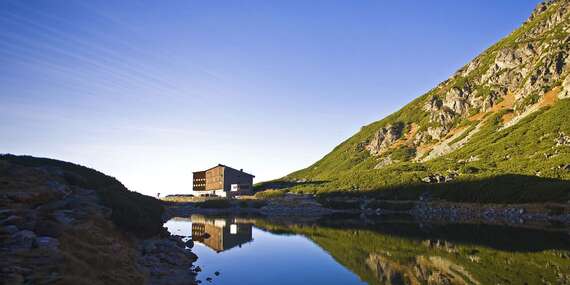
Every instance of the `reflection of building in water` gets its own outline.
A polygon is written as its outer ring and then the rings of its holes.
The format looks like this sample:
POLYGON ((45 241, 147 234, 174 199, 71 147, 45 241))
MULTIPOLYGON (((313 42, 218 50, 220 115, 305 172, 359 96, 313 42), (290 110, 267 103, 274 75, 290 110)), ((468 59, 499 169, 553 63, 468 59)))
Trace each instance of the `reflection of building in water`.
POLYGON ((192 240, 199 242, 209 247, 218 252, 224 251, 243 244, 253 240, 252 235, 252 225, 249 223, 240 223, 235 219, 209 218, 193 215, 192 218, 192 240))

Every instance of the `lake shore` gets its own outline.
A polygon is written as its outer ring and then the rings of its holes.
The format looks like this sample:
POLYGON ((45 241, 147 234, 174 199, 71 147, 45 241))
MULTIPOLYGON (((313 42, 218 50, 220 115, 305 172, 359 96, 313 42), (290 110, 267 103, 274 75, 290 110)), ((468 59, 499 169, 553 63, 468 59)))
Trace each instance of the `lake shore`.
POLYGON ((362 218, 391 215, 407 215, 419 221, 448 222, 516 225, 533 224, 543 225, 552 224, 570 225, 570 206, 566 203, 520 204, 492 204, 462 203, 442 201, 401 201, 368 199, 364 198, 348 200, 336 200, 332 199, 321 201, 311 195, 301 195, 287 194, 283 197, 265 200, 256 207, 247 207, 239 200, 230 200, 224 205, 213 207, 207 207, 200 203, 188 202, 163 202, 166 209, 164 218, 189 216, 193 214, 214 215, 258 215, 270 218, 314 220, 324 216, 343 214, 358 215, 362 218))

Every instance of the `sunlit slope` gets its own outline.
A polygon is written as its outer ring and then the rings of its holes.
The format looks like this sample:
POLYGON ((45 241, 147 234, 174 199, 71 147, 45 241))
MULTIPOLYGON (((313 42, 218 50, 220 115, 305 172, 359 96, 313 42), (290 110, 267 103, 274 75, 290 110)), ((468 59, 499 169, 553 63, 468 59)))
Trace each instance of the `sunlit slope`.
MULTIPOLYGON (((293 191, 312 192, 382 190, 411 185, 439 184, 491 180, 499 176, 511 175, 526 185, 536 180, 541 188, 541 178, 552 178, 546 182, 570 180, 570 95, 570 58, 570 1, 553 1, 538 6, 529 19, 518 29, 488 49, 458 71, 450 78, 388 117, 364 127, 313 165, 288 175, 282 179, 261 185, 262 188, 288 188, 293 191)), ((519 187, 516 180, 511 187, 519 187)))

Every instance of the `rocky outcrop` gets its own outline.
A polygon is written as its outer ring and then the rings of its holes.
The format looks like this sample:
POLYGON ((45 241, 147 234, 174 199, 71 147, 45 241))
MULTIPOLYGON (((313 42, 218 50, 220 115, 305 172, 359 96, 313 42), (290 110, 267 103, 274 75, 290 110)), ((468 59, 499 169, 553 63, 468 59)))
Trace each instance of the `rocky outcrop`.
POLYGON ((457 175, 456 173, 451 173, 447 175, 435 174, 433 174, 425 177, 421 179, 422 181, 423 182, 431 184, 440 183, 444 183, 449 182, 454 180, 457 175))
POLYGON ((570 136, 566 135, 564 132, 560 132, 555 140, 555 145, 556 147, 565 146, 570 146, 570 136))
MULTIPOLYGON (((142 239, 130 233, 122 231, 111 219, 113 213, 111 209, 103 205, 97 191, 68 183, 70 179, 84 180, 80 175, 62 171, 56 167, 26 166, 3 160, 0 156, 0 278, 3 284, 145 284, 193 284, 194 274, 190 267, 197 257, 185 248, 185 244, 164 232, 148 240, 142 239), (155 250, 149 250, 153 245, 155 250)), ((33 161, 33 164, 41 164, 31 158, 25 158, 26 162, 33 161)))
POLYGON ((137 261, 141 268, 144 268, 150 278, 146 281, 150 284, 184 284, 191 283, 196 277, 198 270, 192 266, 198 257, 188 249, 192 248, 179 236, 172 236, 169 238, 148 239, 141 242, 139 248, 140 255, 137 261))
POLYGON ((469 272, 462 267, 446 259, 439 256, 418 256, 413 260, 406 263, 402 263, 391 260, 391 258, 385 254, 370 254, 366 260, 366 264, 375 275, 380 284, 474 284, 481 284, 469 272))
POLYGON ((567 76, 565 80, 563 81, 562 86, 562 91, 558 94, 558 98, 561 99, 569 99, 570 97, 570 76, 567 76))
POLYGON ((396 123, 382 128, 375 133, 369 143, 365 147, 372 155, 376 155, 380 154, 386 150, 398 140, 402 137, 403 130, 404 126, 402 123, 396 123))
POLYGON ((392 157, 389 156, 387 157, 385 157, 379 160, 379 162, 375 165, 374 169, 379 169, 390 165, 394 163, 395 161, 390 158, 392 157))
POLYGON ((461 89, 456 87, 452 87, 446 94, 443 102, 443 106, 448 108, 454 113, 460 115, 467 113, 470 107, 469 101, 468 101, 471 94, 471 89, 468 85, 461 89))
MULTIPOLYGON (((437 96, 431 96, 425 104, 423 109, 430 114, 430 122, 435 123, 437 126, 431 126, 427 128, 427 135, 431 137, 431 139, 435 140, 439 140, 447 134, 450 130, 454 120, 456 116, 456 113, 449 106, 457 108, 461 108, 463 103, 459 102, 451 102, 447 100, 445 102, 437 96)), ((424 135, 419 133, 418 136, 424 135)))
MULTIPOLYGON (((524 112, 536 102, 537 98, 549 91, 568 73, 570 38, 568 34, 570 30, 570 21, 568 21, 570 2, 564 1, 553 1, 540 4, 533 13, 522 33, 516 34, 516 38, 509 38, 503 41, 502 48, 495 50, 490 50, 478 57, 436 88, 436 92, 427 99, 424 105, 424 109, 430 116, 430 125, 427 129, 427 134, 434 140, 440 140, 450 132, 458 121, 456 117, 468 117, 480 112, 488 112, 510 92, 514 93, 516 101, 514 108, 520 114, 524 112)), ((562 91, 558 97, 563 98, 570 97, 569 91, 562 91)), ((569 79, 562 86, 570 86, 569 79)))

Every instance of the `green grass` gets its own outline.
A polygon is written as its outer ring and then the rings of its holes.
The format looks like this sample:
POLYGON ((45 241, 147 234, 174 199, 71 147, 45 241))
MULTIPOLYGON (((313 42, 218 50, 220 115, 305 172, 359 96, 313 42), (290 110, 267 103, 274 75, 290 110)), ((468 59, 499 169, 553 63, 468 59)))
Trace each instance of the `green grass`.
POLYGON ((390 156, 393 160, 406 161, 410 160, 416 156, 416 149, 410 147, 405 146, 398 148, 392 152, 390 156))
POLYGON ((28 156, 1 155, 0 160, 19 165, 29 167, 46 167, 57 168, 63 171, 63 176, 69 184, 83 188, 95 190, 100 198, 103 204, 112 210, 111 220, 120 228, 133 233, 139 236, 151 236, 162 232, 162 216, 163 208, 160 201, 156 199, 136 192, 130 191, 121 183, 116 179, 90 168, 67 162, 44 158, 39 158, 28 156))

